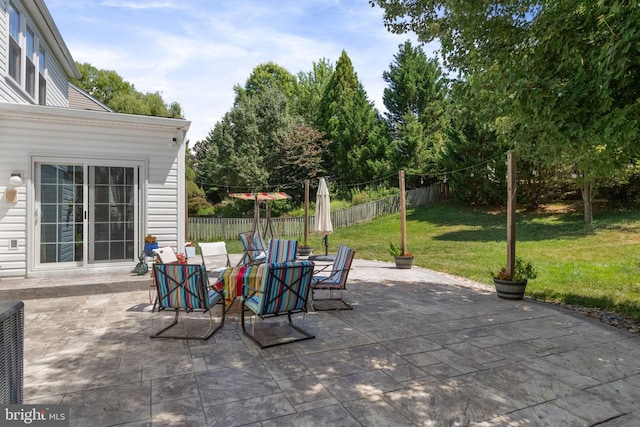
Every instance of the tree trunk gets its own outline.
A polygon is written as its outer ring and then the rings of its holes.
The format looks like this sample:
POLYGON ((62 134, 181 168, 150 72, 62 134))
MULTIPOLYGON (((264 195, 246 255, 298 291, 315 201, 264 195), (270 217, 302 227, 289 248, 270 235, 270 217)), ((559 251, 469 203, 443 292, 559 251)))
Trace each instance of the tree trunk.
POLYGON ((593 219, 593 195, 592 191, 593 191, 591 183, 585 181, 582 186, 582 195, 584 206, 584 218, 585 224, 591 224, 593 219))

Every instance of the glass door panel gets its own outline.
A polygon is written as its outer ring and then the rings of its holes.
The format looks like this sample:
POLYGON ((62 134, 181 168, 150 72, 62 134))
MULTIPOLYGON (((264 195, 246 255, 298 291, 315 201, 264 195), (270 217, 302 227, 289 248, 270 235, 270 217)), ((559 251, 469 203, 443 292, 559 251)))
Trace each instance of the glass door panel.
POLYGON ((84 239, 83 226, 83 208, 84 172, 82 166, 72 165, 63 165, 41 164, 40 169, 41 186, 40 191, 40 263, 50 263, 83 262, 83 243, 84 239))
POLYGON ((134 259, 135 237, 136 224, 134 215, 135 209, 135 193, 137 186, 135 168, 123 167, 94 166, 88 169, 91 177, 90 196, 90 216, 93 220, 89 222, 94 241, 91 259, 97 262, 134 259))

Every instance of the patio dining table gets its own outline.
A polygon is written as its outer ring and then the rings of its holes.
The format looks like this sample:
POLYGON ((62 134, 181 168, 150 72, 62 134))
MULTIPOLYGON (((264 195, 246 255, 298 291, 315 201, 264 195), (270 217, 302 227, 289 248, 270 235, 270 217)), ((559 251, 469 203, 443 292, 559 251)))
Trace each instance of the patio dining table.
POLYGON ((225 293, 225 302, 228 308, 232 305, 237 296, 241 296, 244 285, 254 288, 260 288, 261 281, 264 275, 265 268, 265 264, 258 265, 249 265, 229 267, 221 271, 214 286, 218 289, 223 289, 225 293))

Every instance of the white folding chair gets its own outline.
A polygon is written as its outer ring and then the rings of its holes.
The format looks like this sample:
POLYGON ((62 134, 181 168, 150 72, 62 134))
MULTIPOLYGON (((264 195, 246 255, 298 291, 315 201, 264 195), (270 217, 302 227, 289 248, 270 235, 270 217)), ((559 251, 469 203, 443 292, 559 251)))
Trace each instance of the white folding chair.
POLYGON ((206 267, 207 272, 213 275, 217 275, 224 269, 231 266, 225 242, 222 241, 218 242, 206 242, 198 243, 202 260, 202 262, 206 267))
POLYGON ((171 246, 162 247, 154 250, 152 252, 157 255, 160 260, 160 263, 165 264, 175 263, 179 261, 178 260, 176 255, 171 246))

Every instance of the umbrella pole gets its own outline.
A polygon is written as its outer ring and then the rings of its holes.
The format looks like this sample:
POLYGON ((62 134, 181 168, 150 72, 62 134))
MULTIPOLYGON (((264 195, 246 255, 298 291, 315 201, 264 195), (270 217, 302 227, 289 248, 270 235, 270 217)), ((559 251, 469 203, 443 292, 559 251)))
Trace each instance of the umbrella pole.
POLYGON ((326 234, 323 239, 324 240, 325 248, 325 255, 328 255, 328 234, 326 234))

